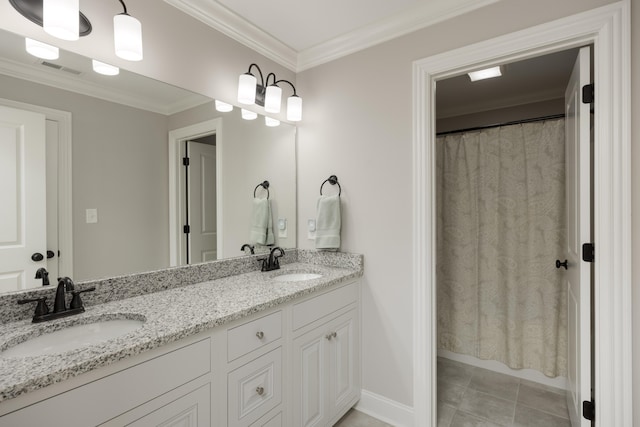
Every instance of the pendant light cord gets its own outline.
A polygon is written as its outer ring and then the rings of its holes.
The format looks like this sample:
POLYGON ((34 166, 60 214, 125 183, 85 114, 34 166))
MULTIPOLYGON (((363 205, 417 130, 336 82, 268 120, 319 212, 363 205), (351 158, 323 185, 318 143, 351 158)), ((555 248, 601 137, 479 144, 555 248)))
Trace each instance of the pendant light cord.
POLYGON ((124 11, 123 14, 128 15, 127 9, 126 5, 123 0, 119 0, 119 1, 123 7, 124 11))

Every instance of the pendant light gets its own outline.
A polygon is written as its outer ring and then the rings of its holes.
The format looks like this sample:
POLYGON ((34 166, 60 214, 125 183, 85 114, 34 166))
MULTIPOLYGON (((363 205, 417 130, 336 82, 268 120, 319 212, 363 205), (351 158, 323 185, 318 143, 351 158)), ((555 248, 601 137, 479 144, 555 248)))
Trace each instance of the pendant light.
POLYGON ((120 58, 131 61, 139 61, 143 59, 142 34, 141 24, 139 20, 128 14, 126 6, 123 0, 119 0, 124 9, 123 13, 114 16, 113 20, 114 24, 114 34, 115 54, 120 58))
POLYGON ((59 48, 39 41, 28 38, 25 38, 25 47, 27 52, 32 55, 42 59, 50 60, 54 60, 59 58, 59 48))
POLYGON ((229 112, 233 110, 233 105, 224 102, 216 99, 215 102, 215 109, 219 112, 229 112))
POLYGON ((92 67, 95 72, 103 75, 110 76, 114 76, 119 74, 119 68, 94 59, 92 62, 92 67))
POLYGON ((43 27, 44 31, 53 36, 60 39, 73 41, 79 39, 79 0, 43 0, 42 6, 43 8, 43 27))
POLYGON ((276 119, 266 116, 265 117, 265 125, 269 127, 276 127, 280 125, 280 121, 276 119))
POLYGON ((257 118, 257 113, 249 110, 241 109, 241 115, 242 119, 247 120, 253 120, 257 118))

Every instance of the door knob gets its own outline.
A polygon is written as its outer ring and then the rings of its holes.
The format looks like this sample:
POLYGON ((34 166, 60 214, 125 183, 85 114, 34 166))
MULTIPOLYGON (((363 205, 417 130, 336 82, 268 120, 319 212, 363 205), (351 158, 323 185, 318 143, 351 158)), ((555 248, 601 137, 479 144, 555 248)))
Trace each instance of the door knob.
POLYGON ((32 254, 31 259, 36 262, 42 261, 44 258, 44 257, 41 253, 35 252, 37 253, 32 254))
POLYGON ((564 262, 559 261, 561 260, 556 260, 556 268, 558 269, 562 267, 564 267, 566 271, 568 268, 568 260, 565 259, 564 262))

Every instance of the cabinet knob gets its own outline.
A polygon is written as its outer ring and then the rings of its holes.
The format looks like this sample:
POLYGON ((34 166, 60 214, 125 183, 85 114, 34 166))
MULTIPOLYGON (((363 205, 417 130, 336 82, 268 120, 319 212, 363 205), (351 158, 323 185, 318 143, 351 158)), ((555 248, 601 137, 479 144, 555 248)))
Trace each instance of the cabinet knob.
POLYGON ((264 338, 264 333, 262 331, 258 331, 256 334, 256 337, 261 340, 264 338))
POLYGON ((261 396, 264 394, 264 388, 260 386, 259 385, 256 389, 256 393, 261 396))
POLYGON ((332 332, 328 334, 327 334, 325 338, 328 340, 331 340, 332 338, 336 338, 337 334, 336 332, 332 332))

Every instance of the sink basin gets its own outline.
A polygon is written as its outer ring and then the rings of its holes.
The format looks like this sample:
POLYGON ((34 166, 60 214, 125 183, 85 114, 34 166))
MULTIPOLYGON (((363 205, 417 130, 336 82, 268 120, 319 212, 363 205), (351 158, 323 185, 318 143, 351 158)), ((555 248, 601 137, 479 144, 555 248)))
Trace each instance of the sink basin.
POLYGON ((36 356, 57 353, 61 353, 79 348, 84 346, 109 340, 133 331, 141 327, 145 322, 140 320, 120 319, 116 319, 72 326, 34 337, 1 352, 0 357, 15 357, 36 356))
POLYGON ((290 273, 288 274, 283 274, 275 277, 273 280, 280 282, 293 282, 310 280, 315 279, 322 277, 322 274, 310 273, 290 273))

